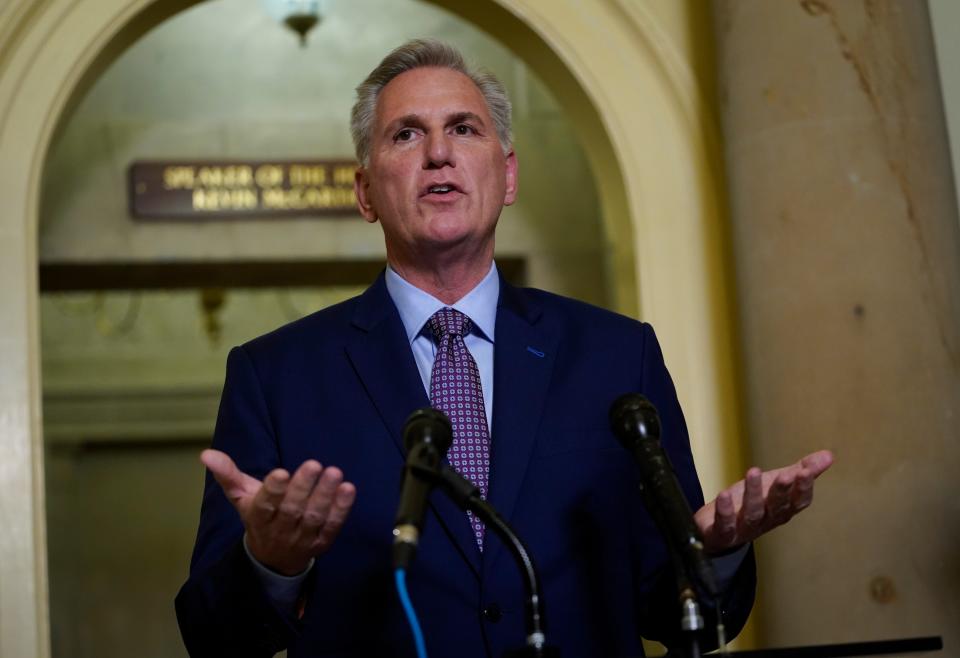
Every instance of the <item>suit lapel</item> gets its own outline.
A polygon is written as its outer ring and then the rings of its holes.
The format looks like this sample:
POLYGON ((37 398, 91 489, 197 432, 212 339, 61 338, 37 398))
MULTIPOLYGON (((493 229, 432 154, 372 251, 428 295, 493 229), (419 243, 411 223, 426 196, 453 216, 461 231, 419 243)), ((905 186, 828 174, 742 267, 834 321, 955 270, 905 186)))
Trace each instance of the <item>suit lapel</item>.
MULTIPOLYGON (((502 281, 496 324, 494 359, 494 400, 492 438, 491 475, 489 501, 508 522, 512 516, 532 452, 557 354, 560 338, 541 321, 541 309, 519 290, 502 281)), ((485 565, 492 565, 503 546, 498 542, 494 542, 489 555, 484 556, 485 565)))
POLYGON ((359 330, 353 333, 346 346, 347 354, 356 372, 387 428, 398 450, 405 455, 402 442, 402 431, 405 420, 414 409, 429 405, 399 316, 386 290, 382 274, 361 297, 353 318, 353 326, 359 330))
MULTIPOLYGON (((408 416, 416 409, 430 406, 401 320, 395 306, 386 289, 383 274, 360 298, 352 323, 356 330, 346 344, 347 355, 389 432, 402 458, 406 455, 402 439, 403 426, 408 416)), ((467 516, 447 496, 435 491, 430 497, 430 505, 445 531, 479 578, 479 553, 467 516)))

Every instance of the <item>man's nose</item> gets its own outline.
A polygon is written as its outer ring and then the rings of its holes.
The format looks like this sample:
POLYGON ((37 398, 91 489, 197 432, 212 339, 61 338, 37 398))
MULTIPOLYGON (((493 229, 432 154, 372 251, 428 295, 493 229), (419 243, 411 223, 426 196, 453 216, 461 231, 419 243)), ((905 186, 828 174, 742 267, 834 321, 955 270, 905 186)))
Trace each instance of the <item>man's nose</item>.
POLYGON ((426 139, 426 150, 424 156, 424 169, 439 168, 445 166, 455 166, 454 150, 452 140, 445 132, 440 131, 438 132, 431 132, 426 139))

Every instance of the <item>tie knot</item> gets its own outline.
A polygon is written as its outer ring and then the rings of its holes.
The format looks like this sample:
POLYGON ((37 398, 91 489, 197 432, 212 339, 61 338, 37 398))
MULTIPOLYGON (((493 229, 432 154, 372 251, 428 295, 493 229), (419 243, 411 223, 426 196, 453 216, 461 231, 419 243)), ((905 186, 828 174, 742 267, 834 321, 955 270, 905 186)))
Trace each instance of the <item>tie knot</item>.
POLYGON ((439 343, 445 335, 464 336, 469 333, 472 327, 472 322, 466 315, 461 312, 451 308, 443 308, 438 311, 429 319, 428 323, 435 338, 439 343))

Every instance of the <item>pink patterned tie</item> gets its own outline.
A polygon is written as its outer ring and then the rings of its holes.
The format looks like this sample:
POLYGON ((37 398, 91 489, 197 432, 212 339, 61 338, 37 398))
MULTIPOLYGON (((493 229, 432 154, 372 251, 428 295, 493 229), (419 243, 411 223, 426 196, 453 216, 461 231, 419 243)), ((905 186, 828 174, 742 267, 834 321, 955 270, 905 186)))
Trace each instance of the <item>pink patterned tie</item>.
MULTIPOLYGON (((479 371, 475 361, 464 343, 464 337, 472 329, 472 322, 466 315, 452 308, 443 308, 435 313, 428 322, 437 343, 437 351, 431 375, 430 394, 432 406, 448 415, 453 429, 453 442, 448 454, 449 461, 456 470, 480 489, 483 499, 488 497, 490 440, 479 371)), ((483 549, 484 524, 472 514, 467 512, 479 547, 483 549)))

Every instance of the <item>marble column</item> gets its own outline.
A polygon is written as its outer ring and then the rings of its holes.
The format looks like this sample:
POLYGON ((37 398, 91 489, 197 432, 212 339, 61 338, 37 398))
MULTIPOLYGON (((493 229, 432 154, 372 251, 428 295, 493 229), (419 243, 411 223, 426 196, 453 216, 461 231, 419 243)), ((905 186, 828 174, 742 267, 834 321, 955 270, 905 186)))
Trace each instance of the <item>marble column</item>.
POLYGON ((960 639, 960 232, 927 4, 918 0, 714 0, 719 85, 737 275, 746 409, 754 461, 766 467, 787 463, 816 448, 830 447, 837 463, 818 483, 814 507, 758 542, 761 575, 759 616, 761 643, 771 646, 864 640, 936 634, 956 652, 960 639))

